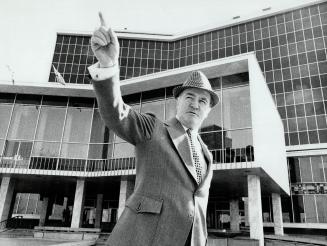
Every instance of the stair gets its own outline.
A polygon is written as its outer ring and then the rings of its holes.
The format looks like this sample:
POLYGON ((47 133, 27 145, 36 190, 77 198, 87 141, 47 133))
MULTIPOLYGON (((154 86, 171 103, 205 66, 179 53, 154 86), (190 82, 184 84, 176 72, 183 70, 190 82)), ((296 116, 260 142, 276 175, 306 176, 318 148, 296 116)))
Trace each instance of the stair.
POLYGON ((20 238, 24 237, 29 238, 33 238, 33 230, 25 229, 11 229, 1 232, 0 233, 0 238, 20 238))
POLYGON ((110 233, 101 233, 98 239, 97 240, 95 245, 97 246, 101 246, 105 245, 105 243, 109 237, 110 233))

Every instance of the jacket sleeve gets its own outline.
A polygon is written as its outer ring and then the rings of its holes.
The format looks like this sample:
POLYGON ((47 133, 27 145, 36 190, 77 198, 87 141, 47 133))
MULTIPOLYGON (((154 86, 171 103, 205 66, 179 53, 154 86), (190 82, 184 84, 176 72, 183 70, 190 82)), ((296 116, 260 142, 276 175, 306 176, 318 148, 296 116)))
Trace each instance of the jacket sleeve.
POLYGON ((107 126, 112 130, 120 137, 126 141, 134 145, 143 141, 150 139, 153 131, 156 120, 155 116, 151 114, 145 114, 139 113, 134 110, 128 105, 124 103, 121 94, 119 77, 119 73, 111 78, 100 81, 93 81, 93 86, 96 96, 98 102, 99 108, 102 118, 107 126))

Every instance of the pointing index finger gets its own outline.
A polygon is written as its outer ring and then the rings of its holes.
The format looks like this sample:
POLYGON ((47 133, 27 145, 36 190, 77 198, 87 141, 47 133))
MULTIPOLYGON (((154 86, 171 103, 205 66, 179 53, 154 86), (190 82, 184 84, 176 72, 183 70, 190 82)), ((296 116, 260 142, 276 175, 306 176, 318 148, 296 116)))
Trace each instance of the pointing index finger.
POLYGON ((106 25, 105 21, 101 12, 99 12, 99 19, 100 17, 101 26, 106 26, 106 25))

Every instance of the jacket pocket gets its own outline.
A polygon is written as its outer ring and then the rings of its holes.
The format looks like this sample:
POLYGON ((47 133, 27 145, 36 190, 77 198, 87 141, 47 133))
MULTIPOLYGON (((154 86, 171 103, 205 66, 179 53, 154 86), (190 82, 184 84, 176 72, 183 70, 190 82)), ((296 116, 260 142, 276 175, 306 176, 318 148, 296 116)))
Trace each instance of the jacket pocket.
POLYGON ((147 213, 160 214, 161 212, 163 201, 162 199, 156 199, 141 195, 136 194, 132 194, 130 198, 128 199, 126 203, 126 207, 128 207, 137 213, 147 213))

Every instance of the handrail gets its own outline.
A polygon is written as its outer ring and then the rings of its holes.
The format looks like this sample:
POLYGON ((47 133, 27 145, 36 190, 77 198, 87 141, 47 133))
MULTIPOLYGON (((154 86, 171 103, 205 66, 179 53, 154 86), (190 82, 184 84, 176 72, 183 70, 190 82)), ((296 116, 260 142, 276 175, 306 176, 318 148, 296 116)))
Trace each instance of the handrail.
MULTIPOLYGON (((23 173, 44 173, 44 171, 52 171, 58 174, 63 172, 69 175, 94 176, 119 175, 123 174, 127 175, 135 173, 135 156, 117 158, 103 159, 72 158, 36 156, 32 156, 28 159, 22 159, 2 156, 0 159, 0 168, 4 168, 7 172, 9 171, 23 173)), ((214 164, 237 163, 243 163, 242 168, 244 163, 249 163, 254 161, 254 154, 252 145, 245 148, 234 148, 214 149, 210 150, 213 156, 213 160, 214 164)))
POLYGON ((19 223, 20 225, 21 219, 24 217, 22 216, 16 216, 12 217, 8 219, 1 221, 0 222, 0 232, 2 232, 6 231, 10 229, 14 229, 18 228, 19 223))

